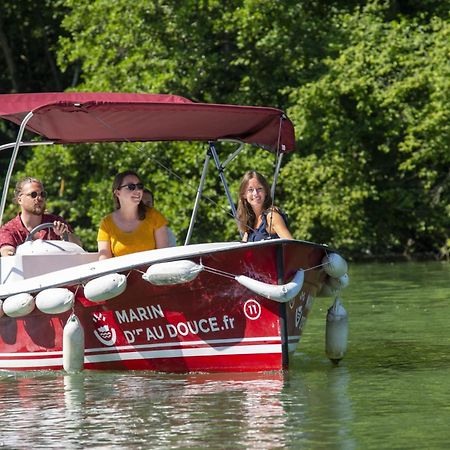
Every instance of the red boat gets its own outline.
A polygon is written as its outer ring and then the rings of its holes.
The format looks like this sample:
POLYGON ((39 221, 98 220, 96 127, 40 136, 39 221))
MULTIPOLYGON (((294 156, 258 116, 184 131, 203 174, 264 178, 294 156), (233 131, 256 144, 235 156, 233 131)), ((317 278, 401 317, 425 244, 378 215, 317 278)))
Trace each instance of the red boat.
MULTIPOLYGON (((286 370, 299 341, 314 299, 321 291, 336 296, 340 288, 346 284, 346 263, 338 253, 324 245, 298 240, 275 239, 252 243, 230 242, 189 244, 208 166, 212 158, 223 183, 233 214, 235 209, 222 169, 237 156, 245 144, 256 145, 278 155, 278 170, 283 154, 294 150, 294 130, 291 122, 281 110, 272 108, 195 103, 181 97, 169 95, 101 93, 0 94, 0 116, 20 126, 16 142, 0 146, 0 150, 13 149, 1 202, 1 217, 4 211, 11 174, 20 147, 91 142, 199 141, 206 144, 205 161, 189 227, 184 245, 136 253, 100 261, 96 252, 87 252, 71 242, 32 240, 17 248, 17 255, 0 258, 0 369, 14 370, 63 369, 69 371, 85 369, 104 370, 150 370, 166 372, 225 372, 286 370), (237 149, 222 164, 215 144, 223 140, 237 142, 237 149), (23 142, 22 137, 25 130, 35 133, 40 140, 23 142)), ((347 331, 342 326, 337 332, 330 331, 330 340, 336 343, 347 331)), ((335 349, 331 359, 340 359, 342 351, 335 349)), ((278 175, 276 170, 273 189, 278 175)))

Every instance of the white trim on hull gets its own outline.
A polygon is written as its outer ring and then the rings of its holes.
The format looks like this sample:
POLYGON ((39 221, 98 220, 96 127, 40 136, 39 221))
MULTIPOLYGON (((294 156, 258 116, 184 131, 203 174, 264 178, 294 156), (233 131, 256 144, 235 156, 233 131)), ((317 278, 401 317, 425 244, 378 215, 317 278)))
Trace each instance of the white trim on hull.
MULTIPOLYGON (((233 339, 154 344, 134 346, 124 346, 108 349, 100 348, 85 350, 84 364, 103 363, 121 361, 128 361, 149 360, 165 358, 184 358, 206 356, 222 356, 264 354, 282 354, 281 339, 277 336, 268 336, 266 337, 252 338, 239 340, 233 339), (161 349, 168 346, 179 348, 161 349), (185 348, 189 345, 193 348, 185 348)), ((4 353, 0 355, 0 369, 29 368, 40 368, 62 366, 63 360, 61 351, 53 352, 17 353, 4 353)))

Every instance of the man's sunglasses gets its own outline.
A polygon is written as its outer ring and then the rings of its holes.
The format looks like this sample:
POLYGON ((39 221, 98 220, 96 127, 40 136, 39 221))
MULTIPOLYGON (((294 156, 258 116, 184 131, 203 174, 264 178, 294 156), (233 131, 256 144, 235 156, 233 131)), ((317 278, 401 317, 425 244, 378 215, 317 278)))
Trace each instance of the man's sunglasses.
POLYGON ((25 195, 28 196, 34 199, 38 197, 38 196, 44 199, 47 198, 47 192, 45 191, 40 192, 34 191, 31 192, 23 195, 25 195))
POLYGON ((143 183, 130 183, 119 186, 118 189, 120 189, 126 187, 128 190, 133 191, 136 189, 139 190, 143 190, 144 188, 144 187, 143 183))

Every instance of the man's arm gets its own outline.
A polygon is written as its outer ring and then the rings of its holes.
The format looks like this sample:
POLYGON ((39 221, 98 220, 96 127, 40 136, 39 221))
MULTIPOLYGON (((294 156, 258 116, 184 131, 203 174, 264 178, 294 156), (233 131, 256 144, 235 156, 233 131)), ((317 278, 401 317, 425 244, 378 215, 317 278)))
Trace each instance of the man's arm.
POLYGON ((71 229, 67 223, 60 221, 53 221, 54 229, 55 234, 61 238, 63 237, 64 233, 67 233, 69 241, 78 245, 81 247, 82 246, 81 241, 74 233, 70 231, 71 229))
POLYGON ((70 233, 69 231, 68 236, 69 241, 78 245, 81 247, 82 247, 82 244, 80 238, 73 233, 70 233))

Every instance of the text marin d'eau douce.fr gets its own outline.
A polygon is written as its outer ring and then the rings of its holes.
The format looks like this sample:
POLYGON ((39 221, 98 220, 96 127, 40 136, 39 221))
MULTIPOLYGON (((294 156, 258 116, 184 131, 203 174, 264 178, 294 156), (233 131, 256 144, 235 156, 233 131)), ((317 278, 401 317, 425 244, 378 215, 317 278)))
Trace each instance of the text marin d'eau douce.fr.
MULTIPOLYGON (((172 338, 180 336, 194 335, 212 333, 228 330, 234 328, 234 318, 226 315, 220 318, 215 316, 193 320, 185 321, 181 321, 175 324, 168 323, 161 325, 148 326, 144 328, 136 328, 132 330, 124 330, 125 337, 129 343, 133 343, 137 337, 145 333, 148 341, 157 340, 161 340, 167 337, 172 338)), ((152 305, 128 310, 115 311, 116 317, 119 323, 130 323, 147 321, 166 317, 161 305, 152 305)))

